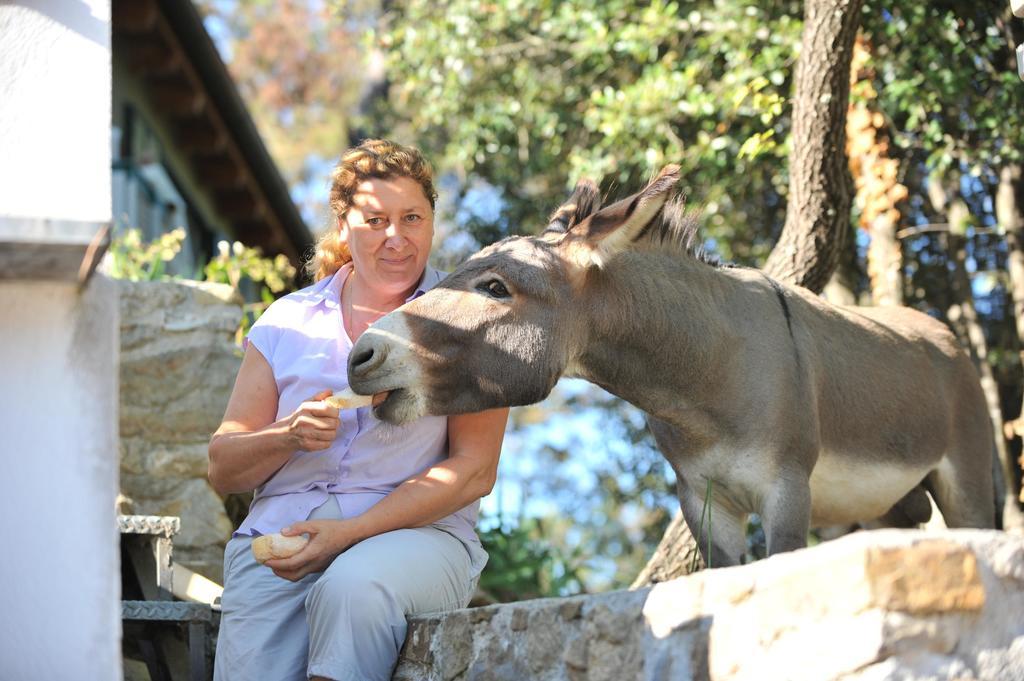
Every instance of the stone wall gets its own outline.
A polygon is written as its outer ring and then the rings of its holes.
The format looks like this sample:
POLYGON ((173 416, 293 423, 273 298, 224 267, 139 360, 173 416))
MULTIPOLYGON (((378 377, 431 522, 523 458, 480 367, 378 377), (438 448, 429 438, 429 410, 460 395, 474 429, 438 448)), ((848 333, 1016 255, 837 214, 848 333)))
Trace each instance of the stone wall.
POLYGON ((138 514, 169 515, 181 517, 181 530, 174 540, 175 561, 221 583, 223 548, 232 530, 222 500, 207 482, 207 447, 210 434, 219 426, 241 359, 232 339, 242 313, 241 303, 229 286, 188 281, 162 282, 121 282, 120 450, 121 458, 121 491, 129 500, 123 510, 138 514))
POLYGON ((563 681, 727 681, 777 679, 817 681, 887 679, 969 679, 1009 681, 1024 680, 1024 539, 995 531, 953 531, 935 532, 885 530, 859 533, 817 546, 741 567, 706 571, 637 591, 499 605, 413 619, 394 679, 444 681, 563 681))

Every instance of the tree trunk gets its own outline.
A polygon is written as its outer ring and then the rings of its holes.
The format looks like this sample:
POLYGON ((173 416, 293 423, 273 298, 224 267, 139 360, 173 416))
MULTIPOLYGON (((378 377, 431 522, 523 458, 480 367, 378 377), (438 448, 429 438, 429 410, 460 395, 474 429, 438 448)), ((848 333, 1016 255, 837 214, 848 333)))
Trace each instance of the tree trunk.
POLYGON ((867 256, 868 264, 868 273, 871 284, 872 304, 883 306, 898 306, 903 304, 902 254, 900 244, 896 236, 897 222, 887 215, 877 217, 869 229, 870 239, 867 256))
POLYGON ((848 230, 845 244, 842 248, 836 270, 822 292, 827 301, 836 305, 854 306, 858 304, 858 284, 861 274, 857 254, 857 247, 854 233, 848 230))
MULTIPOLYGON (((995 199, 995 212, 999 224, 1006 234, 1010 283, 1009 293, 1015 318, 1018 342, 1024 343, 1024 215, 1022 201, 1024 194, 1024 170, 1019 163, 1002 167, 995 199)), ((1005 424, 1005 433, 1007 438, 1024 436, 1024 409, 1021 414, 1005 424)), ((1010 499, 1016 497, 1018 476, 1008 460, 1002 462, 1010 499)), ((1024 502, 1024 489, 1020 489, 1019 500, 1024 502)), ((1018 464, 1024 468, 1024 456, 1018 464)), ((1021 361, 1024 366, 1024 352, 1021 352, 1021 361)), ((1020 511, 1018 507, 1014 504, 1014 510, 1020 511)), ((1024 519, 1018 518, 1023 526, 1024 519)))
POLYGON ((702 569, 704 566, 692 534, 681 513, 676 513, 666 530, 655 554, 635 579, 629 588, 634 589, 673 579, 690 574, 691 568, 702 569))
POLYGON ((851 87, 859 97, 859 101, 850 103, 846 127, 849 165, 856 190, 855 202, 859 209, 859 225, 868 233, 870 240, 867 252, 867 268, 873 305, 902 305, 903 299, 902 254, 896 232, 900 216, 898 205, 908 196, 908 191, 898 180, 900 162, 890 157, 890 143, 885 121, 876 104, 877 94, 873 86, 874 74, 871 68, 872 45, 860 35, 854 44, 851 87))
POLYGON ((845 153, 845 128, 850 86, 850 69, 853 44, 859 24, 863 0, 807 0, 801 50, 797 65, 789 163, 790 181, 786 221, 778 242, 769 256, 763 271, 779 280, 820 292, 835 270, 850 220, 851 184, 845 153))
MULTIPOLYGON (((838 263, 850 222, 851 184, 845 153, 845 128, 850 86, 850 71, 853 45, 859 24, 863 0, 806 0, 801 54, 797 62, 793 113, 792 148, 789 159, 790 181, 787 216, 779 242, 770 254, 764 271, 778 280, 820 292, 829 280, 838 263)), ((634 589, 655 580, 688 574, 696 542, 678 512, 654 554, 634 583, 634 589)))

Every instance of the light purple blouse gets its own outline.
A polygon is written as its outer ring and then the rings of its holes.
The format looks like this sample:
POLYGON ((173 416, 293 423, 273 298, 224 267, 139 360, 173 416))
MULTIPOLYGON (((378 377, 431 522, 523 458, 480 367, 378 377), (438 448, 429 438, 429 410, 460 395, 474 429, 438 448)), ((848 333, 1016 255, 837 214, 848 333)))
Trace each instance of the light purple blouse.
MULTIPOLYGON (((370 407, 342 410, 337 438, 328 449, 315 452, 299 451, 263 485, 256 489, 248 515, 234 535, 256 535, 274 533, 293 522, 306 520, 311 512, 334 495, 343 517, 355 517, 365 512, 404 481, 448 457, 447 418, 428 416, 402 426, 393 426, 374 419, 370 407)), ((341 288, 352 267, 348 264, 331 277, 273 302, 249 331, 247 339, 271 365, 279 394, 277 419, 292 413, 300 404, 322 390, 340 391, 348 386, 347 361, 353 344, 344 329, 340 299, 341 288)), ((488 560, 474 529, 480 504, 478 500, 432 525, 455 536, 465 545, 471 557, 475 576, 488 560)), ((436 285, 445 275, 427 266, 420 283, 409 301, 436 285)))

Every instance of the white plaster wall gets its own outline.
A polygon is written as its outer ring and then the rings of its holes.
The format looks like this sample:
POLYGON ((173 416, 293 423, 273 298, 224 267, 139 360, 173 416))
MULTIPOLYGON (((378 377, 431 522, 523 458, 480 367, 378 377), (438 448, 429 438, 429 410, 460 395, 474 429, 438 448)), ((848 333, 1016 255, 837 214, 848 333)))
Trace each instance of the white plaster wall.
POLYGON ((111 89, 110 0, 19 0, 15 2, 0 1, 0 204, 0 215, 106 222, 111 218, 110 126, 111 89))
MULTIPOLYGON (((114 502, 117 495, 118 311, 116 286, 96 275, 81 292, 75 284, 27 280, 0 282, 0 530, 5 554, 0 563, 0 680, 43 679, 121 679, 120 638, 120 571, 114 502)), ((110 0, 0 0, 0 216, 97 222, 110 221, 110 94, 110 0)))
POLYGON ((0 344, 0 475, 0 535, 5 546, 0 575, 0 679, 104 680, 121 678, 120 572, 115 504, 118 487, 117 414, 118 299, 115 283, 97 274, 80 294, 74 284, 34 282, 0 283, 0 310, 4 310, 0 344))

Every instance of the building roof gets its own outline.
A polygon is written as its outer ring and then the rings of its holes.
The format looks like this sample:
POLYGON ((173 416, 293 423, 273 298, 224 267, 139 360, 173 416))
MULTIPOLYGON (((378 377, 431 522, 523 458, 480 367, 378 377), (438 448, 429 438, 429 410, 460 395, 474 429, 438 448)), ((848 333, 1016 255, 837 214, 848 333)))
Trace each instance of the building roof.
POLYGON ((170 121, 178 149, 189 156, 190 165, 200 183, 211 193, 216 209, 231 223, 235 238, 248 245, 261 247, 266 255, 284 253, 297 265, 313 244, 313 237, 290 196, 288 189, 268 152, 229 73, 191 0, 112 0, 112 24, 115 52, 122 50, 144 82, 147 91, 170 121))

